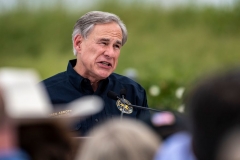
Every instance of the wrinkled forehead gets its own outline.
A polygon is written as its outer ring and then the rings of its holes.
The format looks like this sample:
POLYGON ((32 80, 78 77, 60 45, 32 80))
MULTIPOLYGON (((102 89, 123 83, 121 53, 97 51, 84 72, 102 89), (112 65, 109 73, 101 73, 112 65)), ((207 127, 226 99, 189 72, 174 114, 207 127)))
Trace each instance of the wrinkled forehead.
POLYGON ((109 30, 109 32, 115 30, 119 30, 121 32, 121 36, 123 36, 123 32, 121 27, 117 22, 111 21, 112 22, 102 23, 97 23, 93 24, 90 26, 88 27, 90 28, 87 34, 87 36, 91 34, 93 31, 94 30, 96 30, 96 28, 101 28, 99 29, 101 30, 97 29, 99 30, 97 31, 104 30, 102 29, 109 30))

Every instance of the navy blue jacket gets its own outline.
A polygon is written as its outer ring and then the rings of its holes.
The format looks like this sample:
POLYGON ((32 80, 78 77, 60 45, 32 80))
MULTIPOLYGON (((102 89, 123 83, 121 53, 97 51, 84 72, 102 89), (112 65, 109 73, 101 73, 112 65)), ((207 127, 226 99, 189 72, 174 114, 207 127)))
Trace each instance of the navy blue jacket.
MULTIPOLYGON (((73 68, 76 64, 76 60, 70 60, 67 69, 67 71, 59 73, 47 79, 43 80, 43 82, 46 87, 48 93, 50 97, 52 104, 65 104, 70 102, 83 96, 90 95, 95 95, 99 96, 103 99, 105 104, 104 109, 100 112, 94 115, 90 116, 85 119, 80 121, 75 124, 73 130, 79 130, 81 135, 85 135, 86 132, 97 124, 103 122, 108 119, 121 115, 121 111, 117 108, 116 104, 116 100, 110 99, 107 95, 108 91, 112 91, 119 94, 121 89, 125 88, 127 90, 125 99, 127 99, 131 104, 141 106, 148 107, 147 102, 146 93, 144 89, 137 83, 129 78, 120 75, 115 73, 113 73, 107 78, 101 81, 99 85, 97 90, 94 92, 91 85, 89 80, 83 77, 76 72, 73 68)), ((150 115, 149 111, 141 109, 133 108, 133 112, 130 114, 124 114, 124 116, 132 117, 138 119, 142 119, 150 115)))

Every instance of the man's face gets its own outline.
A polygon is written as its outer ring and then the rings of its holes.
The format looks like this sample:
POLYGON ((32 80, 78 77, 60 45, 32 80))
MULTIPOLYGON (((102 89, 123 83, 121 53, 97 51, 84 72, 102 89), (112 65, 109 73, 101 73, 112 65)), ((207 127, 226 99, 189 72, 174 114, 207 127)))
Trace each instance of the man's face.
POLYGON ((86 39, 85 39, 79 35, 75 39, 75 48, 78 52, 77 57, 77 64, 75 70, 84 77, 90 79, 90 81, 96 81, 107 78, 116 68, 118 62, 118 58, 120 54, 120 50, 122 46, 122 33, 121 29, 117 23, 112 22, 112 23, 103 24, 99 24, 95 25, 93 29, 87 37, 86 39))

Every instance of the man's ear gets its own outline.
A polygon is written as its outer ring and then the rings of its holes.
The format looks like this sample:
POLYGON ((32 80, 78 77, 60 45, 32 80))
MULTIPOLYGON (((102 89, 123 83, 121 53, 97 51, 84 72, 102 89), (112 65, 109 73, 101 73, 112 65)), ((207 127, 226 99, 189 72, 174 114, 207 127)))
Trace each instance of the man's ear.
POLYGON ((83 40, 83 37, 79 34, 75 36, 73 44, 74 44, 74 47, 77 52, 80 53, 81 49, 81 45, 83 40))

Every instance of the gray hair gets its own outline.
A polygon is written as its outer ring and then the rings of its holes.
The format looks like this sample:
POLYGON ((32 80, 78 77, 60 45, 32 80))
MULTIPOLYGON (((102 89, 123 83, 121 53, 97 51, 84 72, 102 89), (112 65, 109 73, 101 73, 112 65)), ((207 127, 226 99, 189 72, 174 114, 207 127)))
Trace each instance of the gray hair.
MULTIPOLYGON (((122 31, 123 36, 122 41, 122 45, 124 45, 127 40, 127 30, 125 25, 117 15, 111 13, 99 11, 91 11, 82 16, 76 23, 74 26, 72 37, 72 41, 74 44, 74 39, 76 35, 80 34, 84 38, 86 39, 89 34, 92 30, 95 24, 103 24, 112 22, 116 22, 120 27, 122 31)), ((77 54, 77 52, 73 46, 73 50, 75 57, 77 54)))
POLYGON ((127 118, 120 120, 115 118, 100 125, 95 128, 88 133, 89 139, 86 139, 82 145, 77 152, 75 160, 134 160, 152 160, 157 150, 161 144, 161 141, 155 132, 145 124, 134 119, 127 118))

